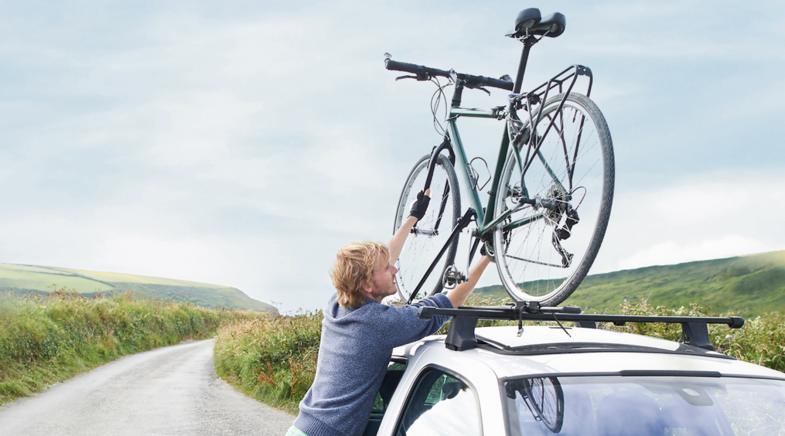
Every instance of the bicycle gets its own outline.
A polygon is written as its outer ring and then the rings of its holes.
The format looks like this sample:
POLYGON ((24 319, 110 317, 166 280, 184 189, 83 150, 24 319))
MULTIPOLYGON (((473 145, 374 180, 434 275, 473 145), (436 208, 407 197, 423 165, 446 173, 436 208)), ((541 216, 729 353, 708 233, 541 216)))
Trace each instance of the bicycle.
POLYGON ((398 203, 393 231, 397 230, 406 217, 409 205, 420 190, 431 188, 433 198, 428 213, 414 228, 398 261, 397 287, 400 296, 411 303, 423 288, 430 296, 467 279, 454 263, 460 233, 474 222, 467 262, 467 269, 480 243, 493 255, 503 286, 516 302, 533 302, 544 305, 556 305, 568 297, 585 277, 597 254, 606 230, 612 204, 614 181, 614 165, 612 141, 606 121, 596 104, 589 98, 593 81, 591 70, 581 65, 570 66, 529 92, 520 92, 531 47, 546 37, 557 37, 565 31, 566 18, 558 12, 544 19, 537 8, 528 8, 517 14, 514 32, 505 35, 524 43, 515 82, 507 75, 497 79, 396 61, 385 53, 385 69, 410 73, 396 78, 435 82, 437 89, 432 98, 432 115, 443 142, 417 162, 407 178, 398 203), (457 121, 461 116, 503 120, 505 125, 488 199, 484 207, 479 194, 490 179, 479 187, 479 172, 475 167, 478 157, 469 161, 458 131, 457 121), (487 87, 511 91, 506 104, 487 110, 460 107, 464 89, 478 89, 490 94, 487 87), (451 85, 454 89, 444 128, 437 116, 439 102, 448 103, 444 89, 451 85), (462 182, 472 205, 460 216, 460 188, 454 166, 462 170, 462 182), (577 82, 585 85, 585 94, 574 91, 577 82), (444 85, 439 78, 448 78, 444 85))

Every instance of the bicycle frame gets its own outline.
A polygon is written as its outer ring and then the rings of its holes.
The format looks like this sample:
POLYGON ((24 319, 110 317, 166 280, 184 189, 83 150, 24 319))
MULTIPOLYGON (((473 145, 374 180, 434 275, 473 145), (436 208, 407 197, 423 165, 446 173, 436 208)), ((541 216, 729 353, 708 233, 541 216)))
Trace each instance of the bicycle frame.
MULTIPOLYGON (((476 236, 482 237, 491 232, 505 216, 493 220, 495 202, 502 171, 509 151, 510 133, 508 126, 504 128, 491 186, 490 194, 485 211, 470 174, 470 166, 468 157, 457 126, 457 120, 462 117, 475 118, 500 119, 498 110, 485 110, 460 107, 461 85, 457 85, 453 102, 448 118, 448 132, 442 144, 433 151, 425 188, 430 186, 436 157, 443 149, 450 153, 450 159, 456 166, 461 168, 462 181, 468 188, 471 206, 476 214, 477 227, 476 236)), ((522 109, 529 114, 523 125, 537 125, 540 120, 540 112, 533 106, 548 99, 551 90, 556 89, 556 94, 567 94, 572 91, 579 76, 586 76, 588 80, 586 95, 590 96, 592 81, 591 71, 587 66, 575 65, 567 68, 530 92, 521 95, 522 109)), ((526 169, 538 151, 541 144, 536 142, 536 138, 532 137, 526 145, 530 155, 522 158, 516 149, 517 160, 522 167, 526 161, 526 169)), ((515 103, 517 95, 513 94, 508 109, 509 113, 508 117, 516 121, 521 121, 518 117, 515 103)), ((542 135, 546 135, 555 122, 555 117, 548 125, 542 135)), ((511 229, 526 223, 510 223, 511 229)), ((557 111, 563 106, 566 97, 561 101, 557 111)), ((553 175, 553 170, 548 169, 553 175)))
MULTIPOLYGON (((456 84, 447 121, 448 129, 442 143, 433 150, 429 164, 429 168, 424 189, 429 189, 439 153, 446 150, 452 163, 461 169, 461 181, 469 192, 471 208, 455 223, 453 231, 425 273, 409 299, 411 303, 447 248, 474 217, 478 227, 472 235, 477 239, 469 254, 470 263, 480 239, 485 239, 513 210, 494 219, 496 198, 499 193, 499 185, 510 146, 510 121, 523 123, 523 127, 530 125, 538 125, 541 120, 543 104, 554 89, 556 95, 564 94, 555 113, 560 112, 566 100, 566 96, 572 91, 579 77, 584 76, 588 79, 585 95, 590 96, 593 79, 591 69, 581 65, 574 65, 565 69, 528 93, 519 94, 511 93, 505 117, 500 117, 502 107, 491 110, 485 110, 459 107, 464 86, 459 80, 456 84), (486 208, 484 208, 478 192, 470 174, 470 163, 458 129, 457 120, 462 117, 504 120, 506 123, 501 142, 486 208), (517 115, 517 109, 522 109, 528 114, 524 122, 517 115)), ((542 140, 538 142, 535 135, 531 135, 527 143, 515 148, 515 156, 524 176, 530 164, 539 153, 542 140), (522 157, 519 152, 526 148, 526 156, 522 157)), ((505 224, 505 229, 512 229, 529 224, 543 217, 536 215, 505 224)), ((515 89, 519 89, 523 77, 529 46, 525 44, 515 89)), ((548 124, 540 138, 545 137, 556 122, 555 116, 548 124)), ((534 204, 535 200, 530 198, 524 192, 523 203, 534 204)), ((541 160, 557 183, 558 179, 545 161, 541 160)), ((443 203, 440 207, 439 221, 444 207, 443 203)))

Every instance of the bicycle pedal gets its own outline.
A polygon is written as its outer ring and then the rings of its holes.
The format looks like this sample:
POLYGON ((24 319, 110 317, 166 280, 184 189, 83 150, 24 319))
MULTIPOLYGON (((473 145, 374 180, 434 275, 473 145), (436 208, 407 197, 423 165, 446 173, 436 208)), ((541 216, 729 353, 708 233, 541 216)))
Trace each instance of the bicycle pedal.
POLYGON ((446 289, 454 289, 457 285, 466 281, 467 277, 453 265, 450 265, 445 271, 442 278, 442 286, 446 289))

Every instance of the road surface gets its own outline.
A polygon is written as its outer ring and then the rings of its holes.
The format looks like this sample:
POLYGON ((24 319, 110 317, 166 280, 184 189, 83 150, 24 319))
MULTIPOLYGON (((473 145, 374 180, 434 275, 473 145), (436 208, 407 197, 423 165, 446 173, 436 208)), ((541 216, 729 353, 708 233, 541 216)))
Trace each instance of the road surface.
POLYGON ((205 435, 283 435, 295 417, 266 406, 241 394, 216 376, 213 366, 213 339, 186 343, 124 357, 52 387, 43 393, 10 403, 0 408, 0 432, 1 436, 24 435, 205 435))

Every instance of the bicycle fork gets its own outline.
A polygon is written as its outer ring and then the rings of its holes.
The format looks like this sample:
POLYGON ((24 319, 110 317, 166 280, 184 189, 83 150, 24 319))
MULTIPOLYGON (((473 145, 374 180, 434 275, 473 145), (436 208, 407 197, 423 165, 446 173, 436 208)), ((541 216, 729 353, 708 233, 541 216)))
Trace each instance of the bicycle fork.
MULTIPOLYGON (((442 143, 433 149, 429 161, 429 165, 423 192, 429 189, 431 185, 433 176, 438 160, 440 153, 444 150, 448 150, 450 162, 454 164, 455 158, 454 153, 453 153, 449 136, 445 135, 442 143)), ((450 187, 446 182, 440 203, 439 210, 436 221, 434 225, 434 235, 438 234, 438 230, 446 205, 450 187)), ((415 224, 410 232, 417 233, 417 225, 415 224)))

